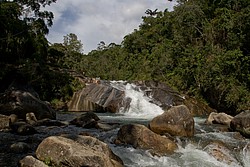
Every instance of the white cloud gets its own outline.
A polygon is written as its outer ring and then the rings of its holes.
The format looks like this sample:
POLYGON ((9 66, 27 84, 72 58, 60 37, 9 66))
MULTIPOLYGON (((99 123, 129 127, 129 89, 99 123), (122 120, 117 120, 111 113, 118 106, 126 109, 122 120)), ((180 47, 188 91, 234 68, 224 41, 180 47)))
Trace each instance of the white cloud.
POLYGON ((170 2, 167 0, 100 0, 96 1, 90 0, 58 0, 56 4, 55 3, 45 9, 54 12, 54 25, 50 29, 50 33, 48 36, 49 41, 53 43, 59 42, 61 43, 64 35, 71 33, 75 33, 82 42, 84 47, 84 52, 86 53, 92 50, 97 48, 97 44, 101 41, 103 41, 107 44, 112 42, 120 44, 124 36, 130 33, 139 26, 141 22, 141 18, 144 14, 147 9, 153 9, 164 10, 167 8, 171 9, 175 4, 174 2, 170 2))

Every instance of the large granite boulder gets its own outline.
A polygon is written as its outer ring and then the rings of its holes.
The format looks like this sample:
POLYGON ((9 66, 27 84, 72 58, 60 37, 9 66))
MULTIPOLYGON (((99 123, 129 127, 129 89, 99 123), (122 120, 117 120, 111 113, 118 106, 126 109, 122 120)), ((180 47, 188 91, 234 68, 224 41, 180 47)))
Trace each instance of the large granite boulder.
POLYGON ((108 145, 93 137, 89 136, 83 136, 80 135, 76 136, 72 136, 68 138, 60 136, 52 136, 45 139, 41 142, 36 151, 36 155, 39 160, 44 161, 50 161, 52 166, 69 167, 93 166, 98 167, 122 167, 123 163, 119 157, 115 155, 112 151, 108 146, 108 145))
POLYGON ((93 111, 102 112, 106 111, 111 112, 118 112, 121 107, 125 107, 123 106, 126 105, 125 101, 125 95, 124 91, 118 89, 111 86, 107 83, 104 82, 100 84, 96 83, 94 83, 90 84, 80 91, 74 94, 74 95, 68 105, 68 110, 71 111, 93 111))
POLYGON ((131 145, 135 148, 145 149, 150 151, 153 155, 158 155, 160 156, 173 153, 177 148, 177 144, 173 141, 166 137, 162 136, 159 135, 153 132, 145 126, 144 125, 134 124, 129 124, 121 127, 119 131, 118 130, 117 138, 115 141, 116 144, 127 144, 131 145))
POLYGON ((233 117, 225 113, 219 113, 214 112, 210 113, 210 114, 206 121, 207 124, 218 124, 227 125, 229 128, 230 124, 230 123, 233 118, 233 117))
POLYGON ((35 115, 37 119, 49 118, 54 119, 56 118, 56 112, 45 102, 40 100, 38 96, 34 92, 30 92, 25 90, 16 89, 15 87, 10 87, 10 88, 0 95, 0 113, 4 115, 9 115, 14 114, 18 116, 20 118, 25 119, 27 113, 33 112, 35 115))
POLYGON ((167 133, 173 136, 185 136, 189 137, 194 135, 194 121, 193 117, 190 112, 188 108, 184 105, 180 105, 178 106, 174 106, 160 115, 152 119, 149 124, 149 128, 154 132, 158 134, 165 134, 167 133))
POLYGON ((244 136, 248 138, 250 138, 250 110, 245 110, 247 111, 244 111, 235 116, 231 121, 230 126, 233 131, 237 131, 241 133, 244 136))

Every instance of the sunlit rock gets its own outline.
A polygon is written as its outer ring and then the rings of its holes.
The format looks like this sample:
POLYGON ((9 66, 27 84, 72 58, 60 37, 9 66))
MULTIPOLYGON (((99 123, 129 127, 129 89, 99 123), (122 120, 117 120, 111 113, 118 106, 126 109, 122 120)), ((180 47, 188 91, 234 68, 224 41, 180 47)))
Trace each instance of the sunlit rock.
POLYGON ((136 148, 144 149, 149 150, 152 154, 161 156, 164 155, 173 153, 177 148, 177 146, 175 142, 166 137, 162 136, 159 135, 153 132, 145 126, 144 125, 134 124, 129 124, 121 127, 119 131, 118 130, 117 138, 115 141, 116 144, 127 144, 131 145, 136 148))
POLYGON ((210 113, 210 114, 206 121, 207 124, 220 124, 230 126, 230 123, 233 118, 233 117, 225 113, 217 113, 214 112, 210 113))
POLYGON ((104 83, 98 84, 94 83, 88 85, 82 90, 74 94, 73 98, 72 99, 69 103, 68 108, 69 111, 93 111, 102 112, 106 111, 111 112, 118 112, 121 107, 124 107, 125 104, 124 97, 125 96, 124 91, 122 91, 113 87, 106 83, 104 83))
POLYGON ((233 131, 237 131, 241 133, 244 136, 248 138, 250 138, 250 110, 245 110, 247 111, 244 111, 237 115, 233 118, 230 124, 230 126, 233 131))
POLYGON ((166 111, 162 114, 152 119, 149 124, 149 128, 154 132, 158 134, 165 134, 167 133, 173 136, 187 136, 189 137, 194 135, 194 121, 193 117, 190 112, 188 108, 184 105, 178 105, 180 106, 175 106, 166 111))
POLYGON ((71 167, 84 166, 107 167, 122 167, 123 163, 119 157, 114 154, 107 144, 104 143, 93 137, 89 136, 82 136, 72 136, 71 138, 67 138, 60 136, 52 136, 45 139, 41 142, 36 151, 36 155, 38 159, 42 161, 46 161, 46 160, 51 162, 52 166, 60 166, 65 167, 63 166, 71 167))
POLYGON ((19 162, 19 166, 22 167, 48 167, 49 163, 50 162, 46 162, 48 163, 47 165, 43 162, 37 159, 32 156, 27 156, 25 157, 21 160, 19 162))

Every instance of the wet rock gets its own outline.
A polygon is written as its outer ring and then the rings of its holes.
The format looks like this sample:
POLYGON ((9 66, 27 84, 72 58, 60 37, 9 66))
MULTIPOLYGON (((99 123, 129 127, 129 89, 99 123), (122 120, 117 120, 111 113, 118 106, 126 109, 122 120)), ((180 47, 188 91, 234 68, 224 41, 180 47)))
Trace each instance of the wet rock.
POLYGON ((48 165, 47 165, 43 162, 37 159, 32 156, 27 156, 25 157, 21 160, 19 162, 19 166, 22 167, 48 167, 48 165))
POLYGON ((154 132, 158 134, 163 134, 168 133, 173 136, 187 136, 189 137, 194 135, 194 121, 193 117, 190 112, 188 108, 184 105, 178 105, 180 106, 175 106, 166 111, 162 114, 152 119, 149 124, 149 128, 154 132))
POLYGON ((214 112, 210 113, 210 114, 205 123, 210 124, 217 124, 228 125, 229 128, 230 124, 230 123, 233 118, 233 117, 225 113, 217 113, 214 112))
POLYGON ((41 119, 43 120, 39 120, 32 125, 37 126, 65 126, 69 124, 68 122, 64 122, 56 120, 48 119, 41 119))
POLYGON ((10 124, 10 127, 14 133, 16 133, 20 135, 31 135, 37 133, 37 132, 34 127, 29 124, 25 123, 27 122, 23 122, 19 121, 21 122, 15 122, 10 124))
POLYGON ((225 163, 230 166, 240 166, 240 165, 236 158, 234 157, 232 152, 221 142, 213 142, 209 144, 204 148, 204 152, 205 151, 219 161, 225 163))
POLYGON ((26 143, 22 142, 18 142, 13 144, 10 146, 10 149, 12 152, 19 153, 27 152, 29 149, 29 145, 26 143))
POLYGON ((48 160, 55 166, 70 167, 85 166, 108 167, 122 167, 123 165, 121 159, 112 152, 108 145, 91 136, 82 136, 73 136, 69 139, 61 136, 52 136, 44 139, 38 147, 36 151, 36 155, 39 160, 43 161, 48 160))
POLYGON ((49 118, 54 119, 56 118, 56 113, 46 102, 42 101, 36 96, 30 92, 23 90, 16 89, 15 87, 11 87, 3 94, 1 94, 0 99, 1 102, 0 107, 1 114, 6 115, 16 114, 19 118, 25 119, 27 113, 33 112, 35 115, 37 119, 49 118))
POLYGON ((136 148, 144 149, 149 150, 152 154, 161 156, 164 155, 173 153, 177 148, 177 144, 168 138, 157 134, 148 129, 146 126, 137 124, 129 124, 121 127, 119 131, 118 130, 117 138, 115 141, 116 144, 129 144, 136 148))
POLYGON ((250 110, 245 110, 247 111, 244 111, 237 115, 233 118, 230 124, 230 128, 234 131, 238 131, 239 132, 244 136, 248 138, 250 138, 250 110))
POLYGON ((97 121, 101 120, 100 119, 95 113, 91 112, 86 112, 80 115, 76 118, 71 121, 70 120, 70 124, 86 128, 96 128, 97 124, 97 121))
POLYGON ((9 116, 3 115, 0 114, 0 131, 4 130, 8 128, 9 128, 9 116))

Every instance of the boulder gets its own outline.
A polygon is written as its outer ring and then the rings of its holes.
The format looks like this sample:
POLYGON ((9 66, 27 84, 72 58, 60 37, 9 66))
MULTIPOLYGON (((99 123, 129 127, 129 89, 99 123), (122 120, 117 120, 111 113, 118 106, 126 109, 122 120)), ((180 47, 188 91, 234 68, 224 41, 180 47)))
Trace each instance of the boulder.
POLYGON ((80 115, 76 118, 71 121, 70 120, 70 124, 86 128, 96 128, 97 122, 98 121, 100 120, 98 116, 95 113, 91 112, 86 112, 80 115))
POLYGON ((66 138, 61 136, 52 136, 45 139, 40 143, 36 151, 36 155, 38 159, 42 161, 46 161, 46 160, 51 162, 52 166, 71 167, 91 166, 100 167, 122 167, 123 164, 120 158, 114 154, 107 144, 104 143, 93 137, 89 136, 82 136, 74 136, 70 138, 66 138))
POLYGON ((225 113, 219 113, 214 112, 210 113, 210 114, 206 121, 207 124, 219 124, 226 125, 230 126, 230 123, 233 118, 233 117, 225 113))
POLYGON ((138 89, 143 90, 145 93, 145 95, 150 96, 152 100, 152 103, 156 104, 165 110, 170 108, 173 106, 175 106, 183 104, 185 97, 183 96, 179 93, 173 90, 171 87, 164 83, 155 81, 137 81, 133 83, 138 86, 138 89))
POLYGON ((93 83, 88 85, 80 91, 76 93, 75 93, 68 105, 68 110, 71 111, 93 111, 102 112, 106 111, 111 112, 117 112, 120 108, 124 106, 124 102, 123 100, 125 96, 124 91, 122 91, 109 85, 108 83, 103 82, 100 84, 93 83))
POLYGON ((10 120, 9 116, 3 115, 0 114, 0 131, 4 130, 9 128, 9 120, 10 122, 9 118, 10 120))
POLYGON ((216 142, 216 141, 207 145, 204 149, 204 151, 205 151, 219 161, 225 163, 230 166, 241 166, 237 160, 234 156, 233 152, 232 152, 221 142, 216 142))
POLYGON ((174 106, 160 115, 152 119, 149 124, 149 128, 154 132, 158 134, 165 134, 167 133, 173 136, 185 136, 189 137, 194 135, 194 121, 193 117, 190 112, 188 108, 184 105, 180 105, 178 106, 174 106))
POLYGON ((149 150, 151 154, 161 156, 173 153, 177 148, 177 144, 175 142, 164 136, 159 135, 153 132, 145 126, 144 125, 134 124, 130 124, 122 126, 118 132, 117 137, 115 141, 116 144, 127 144, 131 145, 135 148, 146 149, 144 150, 149 150))
POLYGON ((18 142, 13 144, 10 146, 10 149, 12 152, 19 153, 27 152, 29 149, 29 145, 26 143, 22 142, 18 142))
POLYGON ((20 135, 31 135, 37 133, 36 129, 31 125, 25 122, 19 121, 15 122, 9 124, 11 125, 9 125, 11 129, 14 133, 16 133, 20 135))
POLYGON ((25 157, 21 160, 19 162, 19 166, 22 167, 48 167, 49 164, 47 165, 43 162, 37 159, 32 156, 27 156, 25 157))
POLYGON ((0 95, 0 110, 1 114, 6 115, 16 114, 19 118, 25 119, 27 113, 33 112, 35 115, 37 119, 49 118, 54 119, 56 118, 56 112, 45 102, 40 100, 38 96, 35 95, 28 91, 15 89, 14 87, 10 87, 9 89, 5 91, 5 93, 0 95))
POLYGON ((250 110, 247 110, 242 112, 237 115, 231 120, 230 127, 233 131, 237 131, 241 133, 244 136, 248 138, 250 138, 250 110))

